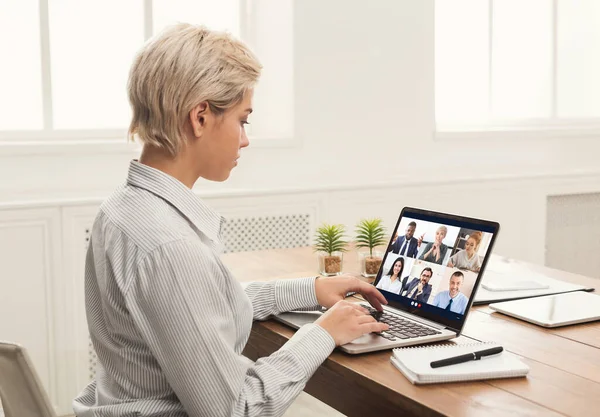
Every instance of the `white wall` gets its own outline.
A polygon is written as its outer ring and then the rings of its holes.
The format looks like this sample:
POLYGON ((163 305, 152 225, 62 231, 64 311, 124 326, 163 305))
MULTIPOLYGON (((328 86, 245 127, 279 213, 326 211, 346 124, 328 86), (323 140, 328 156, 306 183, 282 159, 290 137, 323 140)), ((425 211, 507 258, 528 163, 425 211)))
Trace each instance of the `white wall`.
MULTIPOLYGON (((244 151, 240 165, 226 184, 204 184, 200 186, 220 189, 243 188, 302 187, 316 184, 349 185, 395 180, 450 180, 455 178, 508 177, 599 171, 595 154, 600 148, 599 138, 518 140, 514 139, 459 140, 435 141, 433 137, 434 124, 433 69, 433 0, 377 0, 366 2, 342 0, 303 0, 294 2, 295 92, 295 147, 266 149, 252 146, 244 151)), ((0 201, 64 197, 103 196, 124 178, 127 161, 135 152, 99 154, 97 146, 92 149, 47 155, 38 147, 41 155, 9 155, 0 149, 0 201)))

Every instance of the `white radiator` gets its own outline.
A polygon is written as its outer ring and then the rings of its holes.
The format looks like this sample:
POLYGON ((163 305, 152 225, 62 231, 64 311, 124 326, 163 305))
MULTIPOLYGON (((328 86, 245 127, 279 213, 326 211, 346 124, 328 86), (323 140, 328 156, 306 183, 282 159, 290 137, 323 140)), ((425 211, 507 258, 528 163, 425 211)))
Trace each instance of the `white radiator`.
POLYGON ((295 213, 297 214, 288 214, 265 216, 227 218, 224 223, 222 233, 224 252, 237 252, 284 248, 290 248, 308 246, 310 238, 311 216, 307 214, 295 213))

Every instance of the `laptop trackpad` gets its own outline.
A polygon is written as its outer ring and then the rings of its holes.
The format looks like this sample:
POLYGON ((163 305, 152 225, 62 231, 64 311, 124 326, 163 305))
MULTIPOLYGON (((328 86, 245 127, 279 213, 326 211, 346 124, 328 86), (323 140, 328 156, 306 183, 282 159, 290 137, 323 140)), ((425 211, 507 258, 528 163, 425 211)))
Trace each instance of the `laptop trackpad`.
POLYGON ((285 312, 274 316, 275 319, 297 329, 301 327, 306 324, 312 323, 318 319, 323 313, 316 311, 310 311, 306 312, 302 311, 295 311, 291 312, 285 312))
POLYGON ((348 346, 353 345, 357 347, 363 346, 366 345, 373 345, 374 343, 381 342, 386 342, 385 339, 381 338, 378 334, 371 333, 360 336, 361 337, 357 338, 343 346, 348 346))

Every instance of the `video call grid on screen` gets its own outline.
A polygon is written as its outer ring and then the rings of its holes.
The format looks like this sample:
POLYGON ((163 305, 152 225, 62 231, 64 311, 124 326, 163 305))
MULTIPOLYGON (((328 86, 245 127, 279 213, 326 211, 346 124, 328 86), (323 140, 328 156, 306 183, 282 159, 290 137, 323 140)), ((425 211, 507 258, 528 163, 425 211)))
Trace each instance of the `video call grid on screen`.
POLYGON ((401 300, 415 310, 422 309, 445 317, 454 321, 463 319, 470 300, 484 260, 488 254, 493 238, 494 228, 484 224, 473 224, 450 219, 407 212, 400 220, 386 252, 382 268, 374 284, 389 299, 401 300), (393 275, 399 276, 392 281, 389 277, 393 275))

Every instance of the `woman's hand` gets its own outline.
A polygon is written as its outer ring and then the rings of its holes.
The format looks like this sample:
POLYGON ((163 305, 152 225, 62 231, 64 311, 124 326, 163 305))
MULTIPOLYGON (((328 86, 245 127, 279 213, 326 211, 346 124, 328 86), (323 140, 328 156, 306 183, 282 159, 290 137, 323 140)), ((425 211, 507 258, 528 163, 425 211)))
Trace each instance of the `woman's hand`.
POLYGON ((371 315, 369 315, 367 310, 356 303, 341 300, 314 322, 330 333, 335 342, 336 346, 339 346, 348 343, 365 334, 376 333, 389 330, 389 325, 381 322, 377 322, 371 315))
POLYGON ((433 254, 435 257, 436 261, 439 261, 440 255, 440 246, 439 242, 435 242, 433 245, 433 254))
POLYGON ((362 295, 373 307, 379 311, 383 311, 381 304, 387 304, 385 297, 372 285, 366 283, 355 277, 347 276, 339 276, 341 277, 328 278, 318 277, 315 282, 315 289, 318 302, 322 307, 330 308, 339 301, 345 299, 348 292, 356 292, 362 295))
POLYGON ((424 238, 424 234, 422 234, 419 238, 417 244, 418 247, 420 247, 422 243, 424 238))
POLYGON ((433 244, 430 249, 425 254, 421 256, 421 259, 425 259, 426 260, 430 255, 435 254, 434 250, 435 248, 433 244))

